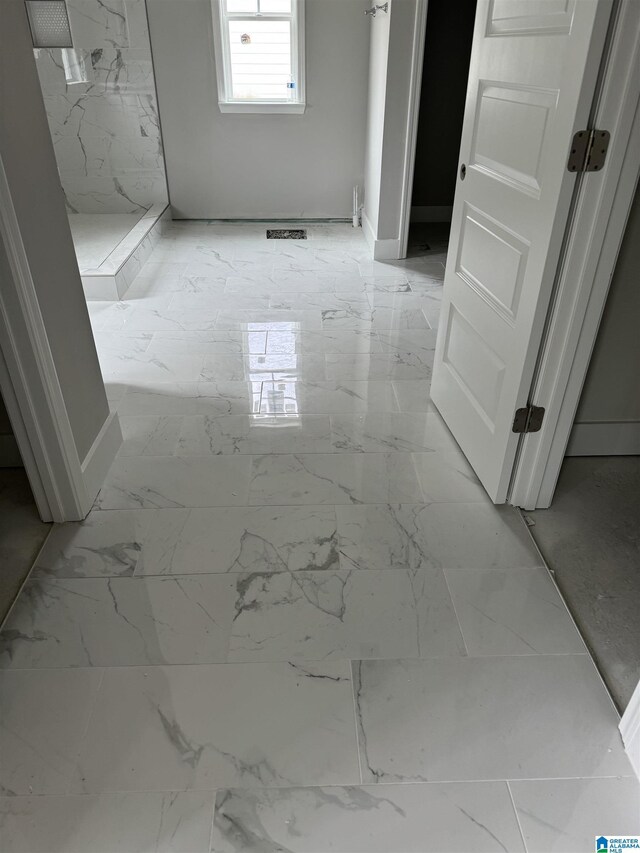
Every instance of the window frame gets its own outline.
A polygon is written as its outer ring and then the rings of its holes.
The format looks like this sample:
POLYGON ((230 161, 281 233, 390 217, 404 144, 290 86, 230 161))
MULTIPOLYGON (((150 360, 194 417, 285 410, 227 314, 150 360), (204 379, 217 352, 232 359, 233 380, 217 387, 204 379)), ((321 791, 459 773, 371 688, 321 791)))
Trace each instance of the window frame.
POLYGON ((221 113, 238 113, 257 114, 261 113, 284 114, 304 114, 306 107, 305 71, 305 45, 304 0, 292 0, 292 14, 264 14, 264 20, 290 20, 292 24, 291 58, 296 86, 296 100, 287 101, 269 100, 247 100, 233 99, 231 95, 232 73, 228 45, 228 39, 224 34, 226 19, 252 21, 257 17, 243 13, 224 14, 224 0, 212 0, 214 47, 218 93, 218 105, 221 113))

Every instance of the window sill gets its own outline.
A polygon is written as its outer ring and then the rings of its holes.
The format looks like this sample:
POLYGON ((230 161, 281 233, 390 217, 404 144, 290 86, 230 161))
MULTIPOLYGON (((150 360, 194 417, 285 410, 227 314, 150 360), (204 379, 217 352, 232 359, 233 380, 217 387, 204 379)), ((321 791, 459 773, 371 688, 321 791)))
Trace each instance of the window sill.
POLYGON ((273 114, 304 114, 306 107, 306 103, 258 102, 248 103, 234 102, 219 102, 219 108, 222 113, 273 114))

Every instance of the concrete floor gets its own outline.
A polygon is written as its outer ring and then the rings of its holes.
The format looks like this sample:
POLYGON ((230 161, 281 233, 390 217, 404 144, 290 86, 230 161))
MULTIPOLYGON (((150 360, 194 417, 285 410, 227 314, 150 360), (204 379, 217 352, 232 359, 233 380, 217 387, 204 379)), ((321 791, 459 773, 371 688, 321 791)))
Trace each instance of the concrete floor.
POLYGON ((0 468, 0 622, 5 617, 49 532, 51 525, 40 521, 24 468, 0 468))
POLYGON ((640 499, 640 457, 572 457, 565 460, 552 508, 526 514, 536 522, 531 531, 549 566, 555 571, 558 584, 581 631, 620 710, 624 710, 640 677, 640 499))

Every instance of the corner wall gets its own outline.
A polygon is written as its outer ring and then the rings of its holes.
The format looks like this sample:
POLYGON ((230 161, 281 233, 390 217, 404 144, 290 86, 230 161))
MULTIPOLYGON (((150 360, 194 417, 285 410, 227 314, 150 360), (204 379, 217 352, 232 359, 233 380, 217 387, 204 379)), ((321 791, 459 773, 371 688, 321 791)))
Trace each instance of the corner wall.
MULTIPOLYGON (((15 227, 19 230, 45 331, 79 461, 84 466, 90 466, 96 443, 112 420, 110 414, 72 241, 45 111, 33 57, 30 32, 23 0, 1 0, 0 10, 0 154, 15 215, 15 227)), ((6 262, 1 267, 4 302, 15 316, 19 316, 18 294, 6 262)), ((16 343, 32 360, 35 355, 34 346, 22 333, 16 343)))

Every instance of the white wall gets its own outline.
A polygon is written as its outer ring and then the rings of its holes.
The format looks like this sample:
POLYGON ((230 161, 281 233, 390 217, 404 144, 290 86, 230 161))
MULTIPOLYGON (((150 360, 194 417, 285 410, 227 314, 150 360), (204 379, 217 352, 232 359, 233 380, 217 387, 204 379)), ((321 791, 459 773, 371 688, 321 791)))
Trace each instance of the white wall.
POLYGON ((365 235, 379 258, 398 258, 406 161, 412 51, 416 18, 417 3, 427 0, 390 0, 388 14, 379 12, 370 23, 369 106, 366 150, 364 220, 365 235))
POLYGON ((363 184, 369 32, 364 0, 305 0, 307 109, 303 115, 255 115, 221 114, 218 108, 210 0, 148 0, 149 21, 171 204, 175 218, 323 218, 352 216, 352 185, 363 184))
POLYGON ((568 455, 640 454, 640 193, 636 190, 623 240, 613 276, 604 312, 579 405, 568 449, 568 455))
MULTIPOLYGON (((80 461, 85 458, 110 414, 72 241, 34 59, 24 0, 1 0, 0 5, 0 152, 28 261, 64 401, 80 461)), ((0 265, 4 297, 12 299, 7 265, 0 265)))

